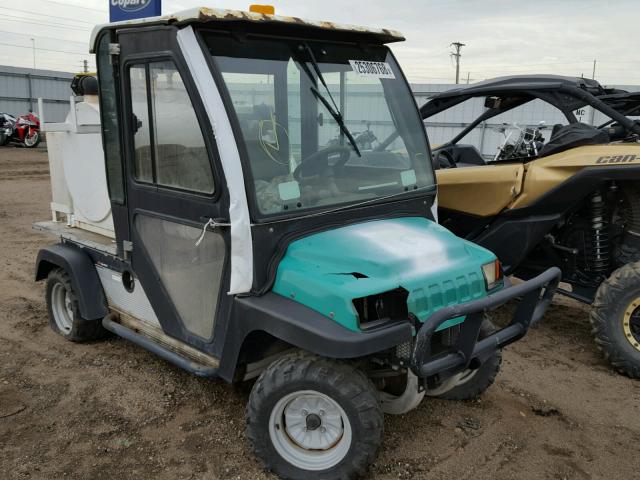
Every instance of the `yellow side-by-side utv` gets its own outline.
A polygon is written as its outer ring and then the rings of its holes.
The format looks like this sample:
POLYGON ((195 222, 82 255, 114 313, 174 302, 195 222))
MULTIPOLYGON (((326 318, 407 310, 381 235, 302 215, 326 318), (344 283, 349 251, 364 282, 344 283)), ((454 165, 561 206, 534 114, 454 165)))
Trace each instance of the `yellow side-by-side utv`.
POLYGON ((564 294, 592 305, 591 320, 596 342, 615 369, 635 378, 640 376, 640 125, 633 117, 640 112, 640 94, 605 88, 595 81, 582 78, 535 75, 497 78, 438 94, 420 108, 426 126, 466 103, 485 101, 480 114, 451 140, 434 149, 434 162, 437 166, 439 213, 441 223, 454 232, 493 251, 502 262, 506 273, 527 279, 550 266, 559 266, 563 272, 564 294), (551 105, 557 109, 557 119, 563 119, 546 132, 544 122, 537 126, 523 127, 501 123, 518 108, 531 103, 551 105), (483 138, 477 131, 491 128, 504 135, 497 152, 486 159, 474 145, 462 143, 464 139, 483 138), (581 122, 577 115, 589 115, 596 126, 581 122))

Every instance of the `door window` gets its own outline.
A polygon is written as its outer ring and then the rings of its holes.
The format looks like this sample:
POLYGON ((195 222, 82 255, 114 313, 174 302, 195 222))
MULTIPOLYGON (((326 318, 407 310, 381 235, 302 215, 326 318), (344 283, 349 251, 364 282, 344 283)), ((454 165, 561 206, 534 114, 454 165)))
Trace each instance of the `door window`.
POLYGON ((214 187, 213 175, 202 133, 196 114, 180 74, 172 61, 160 61, 133 66, 129 69, 134 135, 135 161, 134 172, 136 180, 147 183, 152 183, 162 186, 209 194, 213 193, 214 187))
POLYGON ((122 205, 125 199, 122 163, 120 143, 117 101, 113 67, 109 53, 110 34, 103 34, 98 44, 97 58, 100 89, 101 118, 107 180, 111 200, 122 205))
POLYGON ((216 309, 225 258, 225 244, 222 236, 214 232, 207 232, 199 246, 194 246, 203 229, 189 226, 147 215, 137 214, 135 218, 135 227, 156 271, 167 291, 187 330, 200 337, 207 339, 212 336, 216 309))

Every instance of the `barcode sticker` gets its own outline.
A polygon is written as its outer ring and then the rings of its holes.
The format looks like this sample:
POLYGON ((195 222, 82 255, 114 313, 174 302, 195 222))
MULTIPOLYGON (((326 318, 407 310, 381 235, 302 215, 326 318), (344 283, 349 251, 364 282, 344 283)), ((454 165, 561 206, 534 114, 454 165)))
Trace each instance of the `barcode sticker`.
POLYGON ((350 63, 354 72, 360 76, 365 77, 384 78, 395 79, 395 75, 390 66, 387 62, 379 62, 356 60, 349 60, 350 63))

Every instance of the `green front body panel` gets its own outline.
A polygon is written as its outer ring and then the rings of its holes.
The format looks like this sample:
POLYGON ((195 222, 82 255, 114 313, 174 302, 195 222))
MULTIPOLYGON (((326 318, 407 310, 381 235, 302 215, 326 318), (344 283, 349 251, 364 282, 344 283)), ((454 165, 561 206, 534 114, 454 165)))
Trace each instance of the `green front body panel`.
MULTIPOLYGON (((359 331, 357 312, 353 304, 354 299, 386 292, 401 287, 408 291, 408 310, 422 322, 439 308, 481 298, 487 295, 481 266, 495 260, 495 255, 485 249, 458 237, 436 223, 420 216, 364 222, 311 235, 291 243, 279 265, 273 292, 292 299, 332 319, 351 330, 359 331)), ((446 328, 462 321, 462 318, 449 321, 440 328, 446 328)))

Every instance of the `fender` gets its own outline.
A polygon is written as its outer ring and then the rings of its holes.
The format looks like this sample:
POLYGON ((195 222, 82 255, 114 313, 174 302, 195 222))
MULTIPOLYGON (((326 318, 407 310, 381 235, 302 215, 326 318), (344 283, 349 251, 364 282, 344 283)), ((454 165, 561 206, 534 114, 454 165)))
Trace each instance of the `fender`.
POLYGON ((361 357, 391 348, 412 339, 412 328, 409 322, 399 322, 367 332, 355 332, 344 327, 332 320, 299 303, 270 291, 263 296, 235 297, 233 306, 233 310, 226 335, 218 376, 228 382, 232 382, 240 351, 245 339, 251 332, 262 331, 291 345, 319 355, 331 358, 352 358, 361 357))
POLYGON ((87 320, 95 320, 104 318, 109 312, 103 289, 93 262, 89 256, 79 248, 62 243, 58 243, 44 248, 39 251, 36 262, 35 281, 44 280, 52 269, 62 268, 69 274, 73 288, 77 296, 79 309, 83 318, 87 320))

